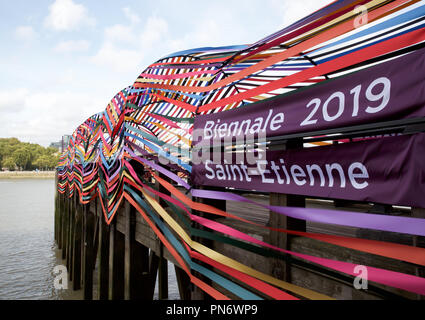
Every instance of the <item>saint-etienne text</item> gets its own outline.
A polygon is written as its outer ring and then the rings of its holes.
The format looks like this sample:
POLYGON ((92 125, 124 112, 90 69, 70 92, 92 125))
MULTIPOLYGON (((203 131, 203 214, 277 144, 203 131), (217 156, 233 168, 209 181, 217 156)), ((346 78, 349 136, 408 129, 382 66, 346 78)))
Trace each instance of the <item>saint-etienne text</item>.
POLYGON ((242 162, 239 164, 215 164, 208 159, 205 163, 206 172, 205 177, 210 180, 235 181, 250 183, 254 177, 260 176, 262 184, 270 184, 289 185, 293 184, 299 186, 308 185, 312 187, 317 185, 321 187, 336 187, 345 188, 348 183, 352 187, 359 190, 366 188, 369 184, 367 181, 369 177, 367 168, 362 162, 354 162, 349 165, 347 169, 337 162, 331 163, 327 163, 322 166, 315 164, 308 164, 304 166, 293 164, 286 166, 284 159, 279 159, 279 161, 257 160, 255 167, 249 167, 242 162), (334 181, 338 181, 339 185, 335 185, 334 181))

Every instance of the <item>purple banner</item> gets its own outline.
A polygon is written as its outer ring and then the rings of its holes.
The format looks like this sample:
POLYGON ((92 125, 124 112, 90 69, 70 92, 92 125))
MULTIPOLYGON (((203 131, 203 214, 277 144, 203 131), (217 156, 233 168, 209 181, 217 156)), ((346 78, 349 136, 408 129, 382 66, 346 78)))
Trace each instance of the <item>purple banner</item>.
POLYGON ((242 159, 236 160, 236 153, 231 154, 230 160, 224 153, 222 161, 207 160, 193 165, 191 178, 194 185, 229 187, 245 190, 251 190, 332 198, 383 203, 386 204, 425 207, 425 134, 415 134, 417 135, 389 137, 335 145, 282 151, 269 151, 263 153, 263 159, 257 159, 254 163, 247 161, 248 153, 242 154, 242 159))
POLYGON ((237 137, 243 138, 248 135, 260 135, 267 137, 278 136, 293 133, 305 132, 384 121, 420 117, 425 117, 425 48, 406 55, 372 67, 301 90, 236 109, 196 117, 194 124, 194 146, 202 141, 202 145, 209 145, 213 139, 229 139, 237 137))

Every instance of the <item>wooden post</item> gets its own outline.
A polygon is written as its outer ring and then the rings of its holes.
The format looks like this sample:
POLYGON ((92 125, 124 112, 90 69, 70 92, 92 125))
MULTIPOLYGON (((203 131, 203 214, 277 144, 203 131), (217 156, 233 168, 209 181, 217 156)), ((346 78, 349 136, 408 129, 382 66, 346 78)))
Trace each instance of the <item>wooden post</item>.
POLYGON ((86 237, 85 233, 86 213, 86 204, 81 204, 81 222, 80 226, 81 238, 81 279, 80 284, 83 289, 84 289, 85 268, 85 263, 84 261, 86 253, 85 252, 85 243, 86 237))
MULTIPOLYGON (((270 211, 268 224, 270 227, 300 231, 306 231, 306 221, 292 218, 270 211)), ((305 197, 298 195, 291 195, 275 193, 270 193, 269 198, 270 205, 275 206, 305 207, 305 197)), ((272 258, 270 264, 270 271, 273 276, 279 279, 282 279, 288 282, 291 282, 290 271, 290 263, 288 263, 279 259, 272 258)), ((280 232, 270 230, 269 234, 270 238, 270 244, 288 250, 290 249, 291 237, 290 235, 280 232)), ((287 141, 285 148, 288 149, 302 148, 302 140, 287 141)))
MULTIPOLYGON (((164 300, 168 299, 168 261, 163 257, 164 251, 164 245, 159 241, 159 258, 158 281, 158 297, 160 300, 164 300)), ((170 191, 157 182, 157 189, 158 191, 167 195, 171 195, 170 191)), ((168 207, 168 204, 158 196, 156 198, 160 205, 164 208, 168 207)), ((162 173, 158 172, 158 176, 170 183, 170 179, 162 173)))
POLYGON ((158 272, 159 262, 159 258, 152 249, 151 251, 150 249, 149 258, 149 278, 148 276, 149 282, 148 280, 149 293, 148 298, 149 296, 149 300, 153 300, 155 287, 156 283, 156 280, 158 272))
MULTIPOLYGON (((158 182, 156 182, 156 188, 158 191, 167 195, 171 195, 171 192, 163 186, 158 182)), ((155 196, 160 205, 164 208, 168 207, 168 206, 167 202, 162 199, 158 196, 155 196)), ((165 175, 159 172, 157 172, 158 176, 162 179, 166 181, 171 183, 170 179, 165 175)))
MULTIPOLYGON (((306 221, 292 218, 270 211, 270 218, 269 223, 270 227, 300 231, 306 231, 306 221)), ((281 194, 277 193, 270 193, 270 205, 275 206, 305 207, 305 198, 302 196, 281 194)), ((273 258, 270 264, 271 270, 271 274, 275 277, 290 282, 290 263, 277 259, 273 258)), ((290 244, 291 236, 284 233, 271 230, 269 234, 270 236, 270 244, 274 245, 280 248, 288 250, 290 249, 290 244)))
POLYGON ((60 193, 58 193, 59 206, 58 207, 59 211, 58 212, 58 219, 57 224, 58 228, 57 235, 57 241, 58 249, 62 249, 62 221, 63 217, 64 205, 63 195, 60 193))
POLYGON ((71 200, 72 209, 71 210, 71 225, 70 242, 71 246, 70 253, 70 260, 69 264, 70 264, 69 270, 70 280, 74 282, 74 266, 75 248, 75 244, 74 240, 76 228, 77 205, 77 200, 78 194, 76 190, 74 190, 74 194, 71 200))
POLYGON ((66 264, 68 272, 70 271, 70 265, 69 267, 70 257, 70 252, 71 248, 70 246, 71 242, 70 238, 72 233, 71 232, 71 227, 72 221, 71 217, 72 207, 72 198, 68 198, 67 218, 67 243, 66 260, 66 264))
POLYGON ((109 300, 120 300, 124 299, 124 266, 125 244, 125 240, 124 235, 117 230, 116 224, 116 220, 113 220, 110 225, 110 238, 109 261, 109 300))
POLYGON ((191 300, 191 284, 189 276, 187 275, 185 271, 176 265, 174 265, 175 269, 175 272, 178 285, 179 292, 181 300, 191 300))
POLYGON ((94 216, 94 225, 93 244, 93 262, 92 264, 94 272, 96 265, 96 261, 98 253, 99 241, 99 234, 100 224, 98 221, 100 218, 95 215, 94 216))
POLYGON ((81 236, 82 227, 81 229, 82 219, 81 206, 80 206, 78 197, 76 194, 75 201, 75 207, 74 211, 75 215, 75 220, 73 234, 73 251, 72 268, 73 278, 73 290, 79 290, 81 287, 81 266, 82 268, 81 259, 81 252, 82 234, 81 236))
MULTIPOLYGON (((226 201, 222 200, 202 198, 198 198, 194 197, 193 200, 202 203, 210 205, 216 208, 221 210, 226 211, 226 201)), ((191 300, 209 300, 212 298, 198 287, 194 286, 191 295, 191 300)), ((210 248, 214 248, 214 243, 212 240, 202 239, 198 237, 192 237, 193 240, 201 243, 206 246, 210 248)), ((193 214, 199 215, 208 219, 213 220, 217 218, 215 215, 203 212, 192 210, 193 214)), ((199 273, 195 271, 191 270, 191 272, 206 283, 211 284, 211 280, 203 276, 199 273)), ((199 189, 215 190, 220 191, 223 189, 219 187, 211 187, 199 186, 199 189)), ((192 221, 192 226, 203 230, 203 227, 196 223, 192 221)), ((201 261, 198 263, 202 265, 201 261)))
POLYGON ((99 226, 98 256, 98 290, 99 300, 108 300, 109 274, 109 246, 110 248, 109 239, 110 239, 109 232, 109 227, 106 223, 103 214, 100 203, 100 200, 97 204, 97 211, 99 226))
POLYGON ((167 260, 163 257, 164 253, 164 247, 162 243, 160 243, 159 263, 158 270, 158 296, 159 300, 167 300, 168 298, 168 260, 167 260))
POLYGON ((65 193, 64 196, 64 207, 62 213, 62 241, 61 239, 62 245, 62 259, 65 259, 66 257, 68 247, 67 246, 67 242, 68 222, 68 211, 69 201, 65 193))
POLYGON ((135 235, 136 233, 136 212, 133 206, 126 200, 124 207, 125 219, 125 263, 124 270, 125 268, 124 281, 125 282, 124 289, 124 298, 127 300, 141 299, 146 298, 146 290, 147 284, 142 282, 144 281, 143 273, 148 271, 148 265, 149 249, 136 241, 135 235))
POLYGON ((73 263, 72 265, 73 251, 73 236, 75 211, 74 200, 74 194, 70 199, 69 220, 69 226, 68 243, 67 262, 67 267, 69 276, 69 280, 72 281, 72 277, 73 273, 72 269, 73 263))
POLYGON ((94 231, 93 232, 92 250, 92 255, 93 259, 92 264, 93 271, 95 271, 98 252, 99 240, 99 234, 100 224, 97 220, 101 218, 96 215, 96 211, 98 200, 96 197, 93 202, 89 204, 91 205, 87 208, 88 212, 93 213, 93 217, 94 223, 93 221, 94 226, 93 227, 94 231))
POLYGON ((67 201, 69 201, 68 214, 68 226, 67 245, 68 243, 67 255, 66 260, 68 273, 69 275, 69 280, 73 281, 72 280, 71 260, 72 258, 72 239, 73 231, 72 233, 73 225, 73 209, 74 211, 73 204, 73 197, 72 197, 67 201))
POLYGON ((57 244, 58 240, 58 223, 59 217, 58 219, 59 211, 59 194, 57 190, 57 182, 58 180, 57 171, 55 171, 55 203, 54 222, 54 239, 56 242, 57 244))
POLYGON ((54 239, 57 244, 58 241, 58 223, 59 217, 58 219, 59 213, 59 198, 57 190, 55 192, 55 199, 54 204, 55 202, 54 217, 54 239))
MULTIPOLYGON (((418 218, 425 219, 425 208, 412 208, 412 216, 416 218, 418 218)), ((413 236, 413 246, 425 248, 425 237, 419 236, 413 236)), ((415 270, 416 276, 423 277, 425 277, 425 268, 423 267, 419 267, 419 266, 415 268, 415 270)), ((417 298, 419 300, 425 300, 425 296, 423 295, 419 295, 418 293, 417 298)))
POLYGON ((93 237, 94 231, 95 217, 93 213, 89 209, 89 205, 84 205, 84 221, 85 219, 84 228, 84 255, 83 259, 84 279, 83 283, 84 285, 84 300, 93 300, 93 269, 94 259, 93 244, 94 240, 93 237))

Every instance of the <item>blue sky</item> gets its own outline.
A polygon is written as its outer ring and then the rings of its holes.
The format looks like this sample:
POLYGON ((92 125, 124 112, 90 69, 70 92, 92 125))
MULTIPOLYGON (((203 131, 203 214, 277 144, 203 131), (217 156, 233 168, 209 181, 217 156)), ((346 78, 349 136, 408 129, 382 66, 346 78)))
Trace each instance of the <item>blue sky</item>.
POLYGON ((15 1, 0 1, 0 137, 16 137, 23 141, 37 143, 47 146, 53 141, 59 141, 63 134, 69 134, 89 116, 102 110, 114 95, 123 88, 132 84, 137 77, 149 64, 170 53, 181 50, 205 46, 220 46, 252 43, 282 28, 331 2, 330 0, 237 0, 194 1, 103 0, 13 0, 15 1))

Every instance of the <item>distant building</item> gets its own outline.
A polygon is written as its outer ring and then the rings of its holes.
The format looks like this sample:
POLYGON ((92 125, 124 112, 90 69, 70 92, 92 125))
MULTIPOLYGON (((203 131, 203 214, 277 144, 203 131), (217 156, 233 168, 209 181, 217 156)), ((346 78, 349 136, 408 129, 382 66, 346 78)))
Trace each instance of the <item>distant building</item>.
POLYGON ((66 150, 69 144, 70 138, 71 140, 71 135, 63 135, 61 141, 57 142, 50 142, 52 143, 48 146, 57 149, 58 151, 62 153, 65 149, 66 150))
POLYGON ((63 136, 62 137, 62 147, 61 152, 62 152, 67 149, 68 146, 71 138, 71 135, 65 135, 63 136))
POLYGON ((61 150, 62 143, 60 142, 52 142, 49 146, 49 148, 54 148, 58 150, 58 151, 62 151, 61 150))

